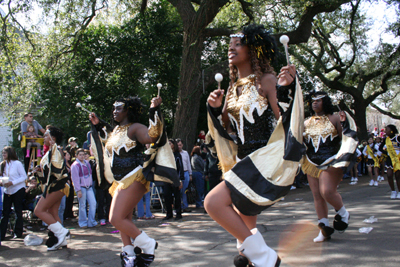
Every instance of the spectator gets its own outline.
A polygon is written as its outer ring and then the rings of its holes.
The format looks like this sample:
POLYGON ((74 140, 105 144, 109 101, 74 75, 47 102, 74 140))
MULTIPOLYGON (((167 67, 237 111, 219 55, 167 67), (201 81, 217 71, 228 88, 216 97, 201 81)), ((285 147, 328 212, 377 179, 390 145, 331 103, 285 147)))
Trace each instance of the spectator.
POLYGON ((77 141, 77 138, 75 137, 70 137, 68 140, 68 144, 65 149, 66 150, 68 151, 71 156, 73 162, 75 160, 76 154, 77 149, 79 148, 76 141, 77 141))
POLYGON ((208 181, 209 187, 208 191, 210 191, 219 184, 222 180, 222 172, 219 168, 218 165, 219 161, 215 147, 214 141, 211 137, 210 133, 208 133, 207 132, 205 144, 206 143, 207 154, 204 169, 205 180, 208 181))
POLYGON ((378 128, 376 127, 374 127, 374 131, 373 129, 372 133, 375 138, 378 134, 378 128))
POLYGON ((63 216, 63 218, 68 219, 75 218, 73 211, 74 192, 74 188, 73 183, 71 177, 71 164, 72 166, 71 160, 71 156, 68 151, 64 150, 63 153, 64 151, 65 166, 68 173, 68 180, 70 185, 69 194, 66 198, 65 203, 65 208, 63 216))
MULTIPOLYGON (((36 147, 37 147, 37 157, 41 157, 41 144, 35 141, 37 140, 33 139, 27 139, 27 149, 26 157, 28 158, 30 157, 30 153, 31 147, 32 145, 36 147)), ((39 135, 35 133, 35 129, 33 125, 31 123, 27 128, 27 133, 23 134, 28 138, 37 138, 41 137, 39 135)))
POLYGON ((178 220, 182 218, 181 201, 181 190, 183 186, 183 182, 185 179, 184 175, 184 171, 182 161, 182 157, 179 151, 179 148, 176 141, 170 138, 169 144, 173 152, 175 159, 178 176, 180 180, 180 186, 178 187, 174 186, 173 184, 167 183, 164 184, 163 188, 165 200, 165 204, 167 213, 165 218, 162 220, 168 220, 173 218, 173 212, 172 208, 173 196, 175 201, 174 206, 176 210, 176 215, 175 220, 178 220))
POLYGON ((191 212, 190 208, 189 210, 188 208, 188 204, 187 197, 185 192, 188 187, 190 181, 192 181, 192 172, 189 154, 188 153, 187 151, 183 150, 183 143, 181 139, 176 139, 177 143, 182 159, 185 180, 183 182, 183 187, 181 188, 182 204, 182 211, 185 212, 191 212))
POLYGON ((35 206, 35 201, 37 197, 38 196, 42 194, 42 191, 39 186, 38 188, 38 183, 36 178, 35 176, 31 176, 30 178, 29 176, 29 181, 28 185, 25 190, 24 209, 26 209, 32 211, 34 210, 35 206))
POLYGON ((27 177, 26 173, 22 164, 18 159, 15 150, 9 146, 5 146, 2 152, 3 160, 0 165, 0 174, 3 178, 1 181, 0 186, 5 186, 4 195, 3 206, 3 210, 1 222, 1 242, 5 239, 6 232, 12 205, 14 205, 14 207, 17 219, 14 228, 14 238, 21 238, 23 234, 23 219, 22 217, 23 201, 25 194, 25 181, 27 177))
POLYGON ((90 141, 91 131, 87 132, 87 139, 83 144, 82 148, 87 149, 91 148, 90 147, 90 143, 91 145, 90 141))
POLYGON ((21 131, 24 135, 28 132, 27 128, 30 124, 34 126, 34 129, 36 136, 38 133, 39 130, 43 135, 45 132, 45 131, 41 125, 35 120, 34 121, 33 116, 31 112, 24 114, 24 117, 25 121, 21 123, 21 131))
POLYGON ((96 206, 96 202, 94 194, 92 184, 93 186, 92 170, 90 165, 88 161, 84 160, 85 156, 85 153, 83 149, 77 149, 77 160, 72 164, 71 169, 71 176, 79 202, 79 216, 78 223, 81 228, 93 227, 97 225, 97 223, 95 220, 96 206), (86 209, 86 200, 89 205, 89 211, 87 216, 86 209))
POLYGON ((383 127, 380 131, 380 132, 379 136, 384 139, 386 138, 386 133, 384 128, 383 127))
MULTIPOLYGON (((155 219, 155 216, 151 213, 150 206, 151 206, 150 203, 151 192, 149 191, 141 198, 137 205, 137 209, 138 219, 147 219, 145 220, 155 219), (146 208, 146 212, 144 209, 144 202, 145 204, 146 208)), ((152 188, 152 184, 150 184, 150 188, 152 188)))
MULTIPOLYGON (((111 185, 107 183, 108 186, 104 188, 100 187, 98 178, 96 170, 97 164, 95 159, 94 158, 89 160, 90 165, 92 170, 92 175, 95 192, 97 207, 97 216, 101 226, 103 226, 107 224, 107 220, 109 216, 109 214, 111 203, 112 198, 108 190, 110 186, 111 185)), ((91 149, 90 152, 88 153, 91 153, 91 149)))
MULTIPOLYGON (((43 154, 44 156, 47 152, 48 150, 49 152, 50 147, 48 146, 43 142, 43 154)), ((52 127, 50 124, 48 125, 46 125, 46 131, 51 127, 52 127)))
POLYGON ((206 137, 205 132, 204 130, 201 130, 198 136, 198 138, 204 141, 205 141, 205 135, 206 137))
POLYGON ((205 183, 204 178, 204 165, 205 165, 203 160, 201 157, 200 147, 199 146, 195 146, 192 150, 191 155, 191 161, 192 173, 195 187, 196 187, 197 196, 196 197, 196 208, 203 208, 204 186, 205 183))

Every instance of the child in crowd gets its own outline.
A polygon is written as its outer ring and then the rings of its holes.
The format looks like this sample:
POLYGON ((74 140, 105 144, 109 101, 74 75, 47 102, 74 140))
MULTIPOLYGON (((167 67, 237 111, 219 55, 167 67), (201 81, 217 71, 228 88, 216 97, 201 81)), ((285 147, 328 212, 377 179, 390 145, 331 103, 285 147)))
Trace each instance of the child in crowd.
MULTIPOLYGON (((30 150, 32 146, 32 145, 36 147, 37 147, 37 157, 41 157, 41 144, 35 141, 37 140, 33 139, 27 139, 27 152, 26 157, 29 158, 30 156, 30 150)), ((35 129, 33 125, 31 123, 29 126, 28 124, 27 131, 28 131, 25 135, 25 137, 30 138, 40 138, 40 136, 35 133, 35 129)))

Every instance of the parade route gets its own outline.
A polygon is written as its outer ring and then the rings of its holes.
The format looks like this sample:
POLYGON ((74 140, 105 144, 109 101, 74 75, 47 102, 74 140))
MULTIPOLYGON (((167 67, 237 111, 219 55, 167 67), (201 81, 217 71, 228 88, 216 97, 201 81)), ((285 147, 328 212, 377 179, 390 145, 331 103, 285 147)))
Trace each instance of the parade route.
MULTIPOLYGON (((315 244, 312 239, 318 235, 317 220, 313 204, 311 192, 308 186, 291 191, 286 198, 261 214, 258 220, 258 227, 268 245, 277 250, 282 260, 281 267, 292 266, 357 266, 370 267, 385 266, 389 267, 400 266, 399 248, 398 248, 400 232, 400 199, 391 200, 389 187, 386 180, 380 183, 378 188, 368 186, 369 179, 365 176, 359 178, 358 185, 350 186, 349 179, 342 181, 338 190, 350 214, 350 225, 347 231, 342 234, 335 232, 330 241, 315 244), (358 232, 361 227, 374 227, 369 234, 358 232), (372 224, 362 222, 373 216, 379 220, 372 224)), ((159 243, 155 260, 151 266, 163 266, 167 267, 178 266, 192 267, 201 266, 218 267, 233 266, 233 259, 236 254, 236 240, 200 209, 195 209, 190 213, 183 213, 183 220, 163 222, 164 214, 155 212, 156 220, 136 220, 138 227, 146 232, 159 243)), ((68 242, 68 247, 54 252, 46 252, 46 245, 25 247, 23 239, 6 239, 0 248, 0 266, 120 266, 119 254, 121 250, 121 244, 118 233, 110 233, 116 230, 110 225, 86 229, 78 229, 77 224, 67 221, 65 225, 70 229, 72 237, 68 242)), ((335 213, 330 206, 329 220, 331 224, 335 213)), ((44 238, 47 231, 32 232, 44 238)))

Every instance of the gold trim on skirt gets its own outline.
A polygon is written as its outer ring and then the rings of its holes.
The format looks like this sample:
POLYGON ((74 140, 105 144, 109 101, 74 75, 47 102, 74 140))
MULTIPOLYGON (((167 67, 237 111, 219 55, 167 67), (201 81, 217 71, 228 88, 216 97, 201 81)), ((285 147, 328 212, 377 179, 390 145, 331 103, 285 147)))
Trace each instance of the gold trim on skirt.
POLYGON ((307 174, 313 177, 318 178, 319 178, 320 174, 321 174, 322 170, 318 169, 315 165, 310 162, 306 156, 305 155, 304 160, 302 166, 303 167, 301 167, 304 174, 307 174))
POLYGON ((127 177, 120 181, 114 181, 109 189, 109 192, 111 196, 114 196, 116 190, 126 189, 136 181, 137 181, 144 185, 146 189, 146 194, 150 189, 150 182, 146 180, 141 170, 140 170, 131 175, 132 176, 127 177))
POLYGON ((60 190, 63 194, 64 193, 65 196, 68 197, 70 192, 70 187, 68 183, 66 183, 64 188, 60 190))

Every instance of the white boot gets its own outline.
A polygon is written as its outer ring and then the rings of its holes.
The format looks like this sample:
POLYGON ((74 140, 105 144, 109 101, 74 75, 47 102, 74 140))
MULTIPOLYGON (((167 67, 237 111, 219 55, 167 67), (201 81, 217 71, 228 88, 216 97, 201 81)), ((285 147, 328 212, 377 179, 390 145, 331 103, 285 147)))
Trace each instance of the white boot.
POLYGON ((280 260, 277 254, 274 250, 267 246, 260 232, 255 228, 250 231, 255 230, 253 235, 246 238, 242 244, 239 249, 240 253, 244 254, 256 267, 272 267, 279 266, 280 260))
POLYGON ((63 245, 64 246, 66 246, 66 237, 69 232, 66 228, 65 228, 58 222, 57 222, 48 226, 48 229, 53 232, 55 237, 58 239, 56 244, 51 247, 48 247, 47 251, 56 250, 63 245))
POLYGON ((143 230, 142 233, 135 238, 134 245, 135 247, 139 247, 142 251, 142 253, 151 255, 155 255, 154 254, 156 247, 156 241, 148 236, 143 230))
POLYGON ((122 253, 120 254, 121 262, 122 266, 127 267, 134 267, 136 257, 134 251, 134 246, 130 245, 129 245, 122 247, 122 253))

